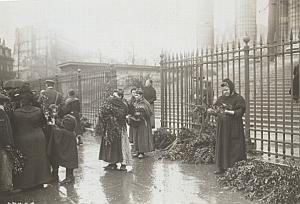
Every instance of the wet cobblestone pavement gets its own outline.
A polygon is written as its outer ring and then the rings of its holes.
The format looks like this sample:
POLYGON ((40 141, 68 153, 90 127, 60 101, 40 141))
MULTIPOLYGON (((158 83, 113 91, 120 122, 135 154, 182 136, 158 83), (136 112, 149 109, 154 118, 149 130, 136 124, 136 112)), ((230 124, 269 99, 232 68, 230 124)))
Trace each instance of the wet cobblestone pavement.
MULTIPOLYGON (((79 169, 75 170, 76 181, 74 185, 71 184, 63 186, 56 184, 51 184, 46 188, 33 190, 17 193, 13 193, 1 195, 0 203, 31 203, 54 204, 58 203, 83 204, 136 204, 134 203, 173 204, 236 204, 241 203, 245 204, 256 203, 245 199, 241 194, 222 189, 217 185, 215 176, 212 172, 214 171, 214 165, 197 165, 183 164, 178 162, 164 161, 156 161, 151 155, 142 160, 135 159, 132 172, 112 171, 104 171, 103 167, 107 164, 98 160, 99 145, 96 139, 90 135, 86 135, 84 139, 84 144, 79 147, 79 169)), ((65 173, 64 168, 60 168, 60 180, 64 179, 65 173)))

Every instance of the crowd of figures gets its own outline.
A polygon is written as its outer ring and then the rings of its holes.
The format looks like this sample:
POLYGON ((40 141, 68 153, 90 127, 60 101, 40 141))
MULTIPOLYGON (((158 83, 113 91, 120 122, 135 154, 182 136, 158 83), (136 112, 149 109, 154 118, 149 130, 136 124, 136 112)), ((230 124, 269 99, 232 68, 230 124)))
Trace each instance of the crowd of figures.
POLYGON ((156 99, 156 92, 152 85, 152 80, 147 80, 144 88, 137 88, 135 87, 131 89, 131 98, 127 101, 124 97, 124 92, 122 89, 114 90, 112 94, 106 100, 100 108, 95 134, 101 138, 100 147, 99 159, 109 163, 105 168, 107 170, 117 170, 117 163, 121 163, 120 170, 127 171, 126 167, 132 163, 132 156, 137 157, 141 159, 145 157, 145 154, 154 150, 154 142, 152 134, 152 128, 155 128, 154 111, 154 102, 156 99), (131 142, 133 145, 133 150, 131 150, 131 142))
MULTIPOLYGON (((29 84, 24 84, 19 90, 11 89, 0 95, 0 128, 1 133, 0 140, 0 191, 8 191, 14 189, 28 189, 42 186, 53 181, 59 181, 58 174, 59 165, 66 168, 66 177, 60 184, 66 184, 74 182, 73 170, 78 168, 78 160, 77 145, 82 144, 81 137, 83 132, 80 123, 80 102, 73 90, 69 91, 67 99, 63 99, 62 94, 54 89, 54 81, 46 81, 47 88, 38 95, 31 90, 29 84)), ((108 163, 104 170, 118 170, 127 171, 132 164, 133 157, 144 158, 146 154, 154 150, 154 139, 151 130, 155 128, 154 113, 154 102, 156 98, 156 93, 151 80, 147 80, 144 88, 131 88, 131 99, 126 100, 122 89, 115 89, 99 108, 99 113, 94 135, 100 137, 100 144, 99 159, 108 163)), ((225 78, 221 84, 222 94, 212 106, 220 108, 211 108, 206 111, 210 114, 215 114, 218 118, 217 123, 216 154, 217 174, 222 173, 237 161, 246 159, 244 130, 242 118, 246 108, 244 98, 236 93, 233 82, 225 78)))
MULTIPOLYGON (((30 84, 24 83, 19 87, 8 87, 1 89, 0 102, 0 192, 17 192, 27 189, 43 188, 45 184, 59 181, 58 171, 60 166, 66 168, 66 177, 60 183, 61 185, 73 183, 75 179, 73 170, 78 168, 78 158, 77 145, 82 144, 82 140, 83 128, 80 121, 81 117, 81 105, 74 90, 69 90, 68 95, 66 99, 54 88, 55 82, 51 80, 46 80, 46 90, 42 90, 39 95, 31 89, 30 84)), ((117 169, 117 162, 122 164, 120 169, 127 171, 126 167, 132 163, 132 154, 130 142, 134 144, 134 149, 137 155, 140 159, 144 157, 146 152, 150 152, 154 149, 152 133, 152 129, 155 125, 154 120, 154 102, 156 99, 156 94, 155 90, 152 86, 152 81, 148 80, 142 89, 132 88, 131 92, 132 96, 128 102, 124 97, 124 93, 122 89, 114 90, 101 106, 99 110, 98 122, 96 126, 96 135, 101 136, 99 159, 109 163, 104 170, 117 169), (129 132, 127 129, 129 124, 129 132)))
POLYGON ((60 184, 66 184, 74 181, 73 170, 78 167, 78 163, 77 144, 81 144, 82 130, 80 124, 80 103, 74 91, 70 90, 65 101, 60 93, 54 89, 55 82, 51 80, 46 80, 46 89, 38 95, 35 91, 31 90, 30 84, 25 83, 20 87, 7 87, 1 90, 0 99, 0 188, 0 192, 4 191, 19 190, 43 187, 44 184, 59 180, 58 175, 59 166, 66 167, 66 177, 60 184))

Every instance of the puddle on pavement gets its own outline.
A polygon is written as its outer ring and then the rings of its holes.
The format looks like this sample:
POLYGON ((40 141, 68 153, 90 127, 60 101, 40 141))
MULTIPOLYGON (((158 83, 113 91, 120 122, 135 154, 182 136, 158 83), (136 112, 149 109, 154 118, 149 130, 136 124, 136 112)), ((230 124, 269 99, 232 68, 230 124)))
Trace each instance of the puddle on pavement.
MULTIPOLYGON (((5 196, 0 199, 1 203, 11 202, 12 201, 22 203, 41 203, 54 204, 58 203, 99 204, 116 204, 120 203, 125 204, 148 203, 159 204, 166 204, 170 203, 175 204, 185 203, 192 204, 215 204, 254 203, 243 198, 241 194, 228 191, 221 189, 217 186, 215 175, 211 174, 215 168, 211 165, 192 165, 162 160, 158 161, 151 157, 148 157, 142 160, 134 159, 133 171, 128 173, 119 171, 104 171, 103 168, 106 164, 98 159, 99 145, 93 137, 86 137, 83 145, 79 147, 79 158, 80 168, 75 171, 76 183, 73 185, 62 186, 56 185, 51 185, 47 188, 42 190, 36 190, 5 196)), ((65 173, 64 167, 60 169, 60 180, 64 179, 65 173)))

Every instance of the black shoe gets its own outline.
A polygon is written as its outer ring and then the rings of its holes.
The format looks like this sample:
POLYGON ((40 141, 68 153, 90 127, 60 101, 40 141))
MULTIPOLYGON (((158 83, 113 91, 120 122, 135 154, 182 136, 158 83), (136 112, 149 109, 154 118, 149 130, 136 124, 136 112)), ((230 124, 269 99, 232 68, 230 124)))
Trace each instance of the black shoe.
POLYGON ((117 165, 115 164, 111 164, 107 165, 105 168, 104 166, 104 170, 116 170, 117 169, 117 165))
POLYGON ((123 171, 127 171, 126 166, 125 164, 121 164, 120 170, 123 171))

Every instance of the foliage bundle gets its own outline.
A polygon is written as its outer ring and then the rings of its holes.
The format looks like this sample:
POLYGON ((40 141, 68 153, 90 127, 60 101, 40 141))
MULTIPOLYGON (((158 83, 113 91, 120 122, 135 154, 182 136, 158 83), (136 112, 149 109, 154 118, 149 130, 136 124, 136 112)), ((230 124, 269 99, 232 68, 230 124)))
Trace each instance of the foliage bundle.
POLYGON ((153 135, 154 139, 155 147, 157 149, 163 149, 167 147, 175 141, 176 137, 176 135, 169 132, 167 128, 160 128, 156 130, 153 135))
POLYGON ((243 191, 246 197, 251 200, 256 199, 260 201, 275 204, 280 203, 284 203, 291 204, 296 203, 300 201, 300 168, 291 164, 287 166, 281 166, 252 159, 250 160, 237 162, 233 167, 228 169, 223 176, 219 177, 218 180, 221 186, 229 187, 235 190, 243 191))
POLYGON ((215 136, 216 134, 215 127, 207 124, 204 128, 200 130, 196 129, 192 129, 182 128, 179 132, 176 139, 167 149, 163 154, 162 157, 166 159, 175 160, 181 160, 185 162, 192 163, 196 163, 209 164, 214 163, 215 157, 215 136))
POLYGON ((13 166, 12 172, 13 170, 13 175, 18 175, 22 174, 23 171, 25 167, 25 164, 26 158, 20 150, 10 146, 5 146, 4 149, 8 154, 9 157, 12 162, 12 168, 13 166))

